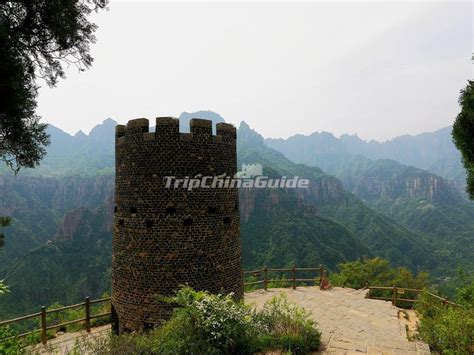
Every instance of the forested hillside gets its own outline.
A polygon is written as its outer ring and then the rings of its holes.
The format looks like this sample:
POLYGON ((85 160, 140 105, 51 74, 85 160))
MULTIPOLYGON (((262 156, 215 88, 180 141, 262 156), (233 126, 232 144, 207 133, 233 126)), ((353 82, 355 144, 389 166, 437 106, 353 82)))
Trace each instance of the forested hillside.
POLYGON ((64 218, 65 213, 80 207, 95 208, 105 203, 111 196, 114 184, 113 175, 81 176, 46 177, 36 176, 26 176, 22 174, 15 176, 11 174, 0 176, 0 215, 6 215, 12 218, 11 226, 3 230, 6 235, 6 243, 0 251, 0 270, 14 258, 23 255, 31 249, 42 245, 47 241, 54 238, 58 231, 58 227, 64 218))
MULTIPOLYGON (((12 261, 4 270, 0 271, 8 284, 11 291, 0 297, 0 319, 36 311, 42 305, 49 305, 57 301, 63 304, 72 304, 82 300, 87 296, 98 298, 105 292, 110 293, 111 235, 110 223, 112 210, 111 205, 92 210, 87 208, 79 208, 66 214, 57 234, 51 240, 12 261)), ((14 243, 14 240, 8 242, 14 243)))
POLYGON ((435 262, 430 255, 429 246, 420 236, 387 217, 372 210, 351 194, 345 191, 340 180, 325 173, 320 169, 301 164, 294 164, 279 153, 265 145, 263 138, 256 132, 252 130, 243 122, 239 128, 238 143, 239 148, 238 158, 241 163, 259 163, 263 165, 264 174, 280 176, 297 176, 311 178, 311 183, 308 188, 295 191, 300 200, 316 209, 318 215, 332 220, 347 228, 363 244, 375 255, 382 256, 391 260, 393 264, 409 266, 414 269, 421 268, 433 269, 435 262))
POLYGON ((393 160, 381 160, 371 161, 367 159, 347 166, 340 175, 346 189, 377 211, 394 219, 408 228, 421 234, 431 245, 433 255, 452 271, 461 266, 466 270, 470 271, 474 270, 474 263, 472 259, 474 248, 471 240, 474 233, 474 204, 464 199, 462 195, 447 181, 441 177, 413 167, 404 166, 393 160))
MULTIPOLYGON (((97 297, 110 288, 111 229, 113 198, 113 139, 115 122, 107 119, 87 136, 70 136, 52 127, 48 128, 58 137, 51 147, 51 155, 45 159, 40 169, 28 171, 15 178, 6 172, 1 178, 0 215, 12 215, 13 225, 5 229, 6 245, 0 252, 0 278, 10 285, 11 293, 0 299, 0 318, 36 310, 42 304, 75 302, 86 296, 97 297), (70 157, 85 157, 77 160, 70 157), (88 154, 95 158, 87 159, 88 154)), ((310 179, 310 186, 305 189, 240 189, 240 205, 243 258, 243 267, 247 269, 265 265, 288 266, 295 262, 300 266, 314 267, 321 263, 334 271, 338 263, 353 260, 365 256, 379 256, 389 259, 394 265, 407 266, 414 270, 429 270, 440 275, 445 271, 438 267, 428 232, 378 207, 378 203, 358 193, 364 165, 347 166, 346 174, 341 174, 342 181, 318 168, 294 163, 266 145, 263 137, 242 122, 238 132, 238 164, 262 163, 264 174, 270 176, 297 176, 310 179)), ((218 115, 207 112, 199 112, 200 117, 221 120, 218 115)), ((456 204, 463 199, 458 195, 450 194, 456 204)), ((411 194, 407 193, 407 201, 416 201, 411 194)), ((192 113, 181 115, 188 118, 199 115, 192 113)), ((381 167, 387 173, 390 169, 381 167)))

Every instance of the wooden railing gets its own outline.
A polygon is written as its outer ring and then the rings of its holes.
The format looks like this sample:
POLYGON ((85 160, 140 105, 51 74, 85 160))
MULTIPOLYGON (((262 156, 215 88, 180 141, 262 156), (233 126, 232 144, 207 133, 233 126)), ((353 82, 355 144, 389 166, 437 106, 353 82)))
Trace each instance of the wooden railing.
MULTIPOLYGON (((31 314, 8 320, 0 321, 0 327, 39 317, 40 321, 40 328, 14 336, 17 337, 23 337, 38 332, 41 334, 41 342, 46 345, 49 330, 65 327, 69 325, 80 323, 84 323, 84 327, 87 332, 91 332, 91 320, 103 317, 110 316, 112 312, 107 312, 91 315, 91 305, 98 304, 110 301, 110 297, 94 300, 90 300, 88 296, 84 302, 73 305, 48 310, 43 305, 40 312, 31 314), (47 324, 47 315, 84 306, 84 317, 57 324, 47 324)), ((325 268, 321 265, 317 268, 298 268, 294 266, 291 268, 269 268, 265 267, 259 270, 243 271, 244 276, 252 276, 260 279, 253 281, 244 282, 244 286, 249 286, 262 285, 263 289, 267 290, 270 283, 290 283, 292 288, 295 289, 299 283, 313 283, 313 285, 321 285, 323 280, 327 277, 325 268), (311 273, 315 272, 315 277, 297 278, 297 272, 311 273), (268 275, 274 273, 283 273, 283 275, 291 275, 291 278, 270 278, 268 275)), ((414 303, 418 301, 418 295, 425 290, 404 288, 393 286, 365 286, 368 289, 367 298, 390 301, 396 306, 399 302, 414 303), (382 297, 373 295, 371 290, 377 290, 390 291, 390 297, 382 297), (416 294, 416 298, 409 298, 402 296, 408 294, 416 294)), ((428 295, 440 301, 445 305, 460 306, 457 304, 427 291, 428 295)), ((10 339, 10 338, 0 340, 2 342, 10 339)))
POLYGON ((269 268, 265 267, 259 270, 243 271, 244 277, 249 275, 260 279, 255 281, 244 282, 244 286, 263 285, 263 289, 267 291, 269 283, 291 283, 293 289, 296 289, 298 283, 305 282, 303 283, 311 282, 315 284, 320 284, 325 276, 325 268, 321 265, 317 268, 297 268, 294 264, 292 268, 269 268), (291 278, 275 279, 269 278, 269 273, 275 273, 275 272, 287 274, 291 274, 291 278), (303 272, 307 273, 316 272, 317 274, 312 278, 297 278, 297 272, 303 272))
MULTIPOLYGON (((398 302, 402 302, 415 303, 419 301, 419 295, 425 290, 417 289, 405 288, 393 286, 367 286, 368 292, 367 297, 371 299, 375 299, 382 300, 391 301, 394 306, 396 306, 398 302), (376 296, 372 295, 372 290, 379 290, 390 291, 391 294, 390 297, 384 297, 376 296), (403 296, 407 294, 416 294, 416 298, 407 298, 403 296)), ((450 301, 448 298, 443 298, 430 292, 426 291, 429 296, 435 299, 440 301, 444 305, 456 306, 460 306, 460 305, 450 301)))
MULTIPOLYGON (((93 315, 91 315, 91 305, 98 304, 110 301, 110 297, 95 300, 91 300, 87 296, 84 302, 72 305, 49 310, 45 306, 41 307, 41 311, 39 312, 0 322, 0 327, 39 317, 40 321, 40 328, 14 336, 17 337, 24 337, 40 331, 41 337, 41 342, 46 345, 48 336, 46 331, 64 327, 78 323, 84 323, 84 327, 87 332, 91 332, 91 320, 111 315, 111 312, 105 312, 93 315), (85 317, 57 324, 47 324, 47 315, 54 314, 63 311, 77 308, 84 307, 84 316, 85 317)), ((0 339, 0 342, 6 341, 12 338, 7 338, 5 339, 0 339)))
MULTIPOLYGON (((9 325, 32 319, 39 318, 40 328, 24 332, 14 337, 24 337, 35 333, 40 332, 42 344, 46 344, 48 339, 47 331, 65 327, 72 324, 83 323, 84 327, 87 332, 91 332, 91 320, 111 315, 111 312, 105 312, 91 316, 91 307, 92 305, 111 301, 110 297, 95 300, 91 300, 87 296, 84 302, 72 305, 49 310, 42 306, 40 312, 27 315, 4 321, 0 321, 0 327, 9 325), (80 307, 84 307, 84 316, 78 319, 71 320, 57 324, 48 324, 46 316, 68 310, 80 307)), ((244 275, 251 275, 257 277, 263 276, 262 280, 243 283, 246 286, 262 284, 265 291, 268 287, 269 283, 273 283, 290 282, 294 290, 298 283, 305 282, 319 283, 323 280, 325 273, 325 269, 321 266, 317 268, 298 268, 294 266, 291 268, 269 268, 265 267, 261 270, 247 271, 243 271, 244 275), (275 272, 291 273, 292 277, 288 279, 269 279, 268 275, 275 272), (313 272, 317 272, 317 277, 311 278, 297 278, 297 272, 303 272, 308 273, 313 272)), ((12 338, 3 338, 0 342, 6 341, 12 338)))

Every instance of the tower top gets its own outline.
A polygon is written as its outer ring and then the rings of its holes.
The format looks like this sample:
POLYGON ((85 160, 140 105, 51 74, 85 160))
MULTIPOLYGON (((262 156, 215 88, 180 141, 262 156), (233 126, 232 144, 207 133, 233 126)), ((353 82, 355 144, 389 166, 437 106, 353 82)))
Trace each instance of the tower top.
POLYGON ((155 132, 150 132, 149 120, 145 118, 139 118, 131 120, 125 125, 117 125, 115 130, 116 144, 121 145, 129 136, 136 140, 141 134, 144 140, 169 139, 179 139, 189 141, 212 141, 218 143, 235 143, 236 137, 236 129, 232 124, 226 123, 216 123, 216 135, 212 135, 212 126, 213 124, 211 120, 192 118, 189 123, 190 127, 190 133, 184 133, 179 131, 179 119, 171 117, 156 117, 155 132))

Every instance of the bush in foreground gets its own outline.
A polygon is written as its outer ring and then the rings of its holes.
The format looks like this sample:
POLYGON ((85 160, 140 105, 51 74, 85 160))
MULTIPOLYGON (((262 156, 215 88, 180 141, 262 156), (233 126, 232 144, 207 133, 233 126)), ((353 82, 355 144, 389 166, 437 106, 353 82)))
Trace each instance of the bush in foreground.
POLYGON ((100 353, 122 354, 249 354, 269 350, 282 350, 297 354, 304 354, 316 350, 320 343, 320 334, 306 311, 288 302, 284 295, 278 296, 267 302, 261 311, 256 311, 240 302, 235 302, 231 296, 213 295, 206 292, 198 292, 186 287, 179 290, 174 298, 170 300, 178 305, 171 319, 158 328, 147 333, 136 333, 118 336, 112 336, 104 341, 93 343, 82 342, 76 345, 78 352, 87 350, 100 353))
POLYGON ((458 302, 459 306, 446 306, 430 297, 426 292, 420 297, 420 301, 417 305, 416 309, 420 317, 419 332, 419 337, 429 344, 434 351, 444 354, 474 354, 474 281, 470 284, 457 290, 456 302, 458 302))
POLYGON ((0 340, 2 340, 0 343, 0 354, 11 354, 20 353, 22 345, 20 341, 16 337, 17 333, 9 327, 7 326, 5 327, 0 327, 0 340))

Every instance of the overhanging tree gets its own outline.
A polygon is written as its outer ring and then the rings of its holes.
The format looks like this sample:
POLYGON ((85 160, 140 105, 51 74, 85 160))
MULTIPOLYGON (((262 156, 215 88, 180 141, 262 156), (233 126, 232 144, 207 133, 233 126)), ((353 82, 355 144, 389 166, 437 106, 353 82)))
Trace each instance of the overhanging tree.
MULTIPOLYGON (((9 226, 11 222, 11 218, 9 217, 4 217, 0 216, 0 227, 5 227, 9 226)), ((0 249, 4 244, 4 236, 1 232, 0 235, 0 249)))
MULTIPOLYGON (((0 227, 5 227, 10 225, 11 219, 8 217, 1 217, 0 215, 0 227)), ((8 292, 8 288, 3 282, 3 280, 0 280, 0 295, 5 293, 8 292)), ((0 234, 0 248, 3 246, 4 242, 4 236, 1 232, 0 234)))
POLYGON ((46 154, 45 148, 49 143, 49 137, 45 130, 47 125, 40 122, 40 117, 35 113, 38 90, 38 79, 43 79, 49 86, 54 86, 59 78, 65 78, 64 65, 73 65, 82 71, 89 67, 93 60, 90 54, 90 44, 96 41, 94 33, 97 27, 87 19, 91 12, 106 8, 107 0, 24 0, 0 2, 0 159, 16 172, 25 167, 30 168, 35 167, 46 154))
MULTIPOLYGON (((46 131, 47 125, 40 122, 40 118, 35 112, 39 87, 37 79, 42 79, 50 86, 55 86, 59 78, 65 78, 64 66, 75 65, 81 72, 91 66, 93 59, 90 53, 90 44, 95 42, 94 32, 98 26, 88 20, 88 16, 94 11, 106 8, 108 0, 18 0, 18 1, 0 1, 0 161, 5 162, 16 174, 22 168, 32 168, 37 166, 46 153, 45 147, 51 142, 46 131)), ((0 217, 0 226, 7 226, 10 222, 9 217, 0 217)), ((0 248, 3 243, 3 235, 0 235, 0 248)), ((4 290, 0 281, 0 293, 4 290)))
POLYGON ((469 80, 467 86, 460 92, 459 103, 461 107, 461 111, 458 115, 455 121, 452 132, 453 140, 456 146, 461 151, 464 166, 467 172, 467 192, 470 198, 474 200, 474 81, 469 80))

